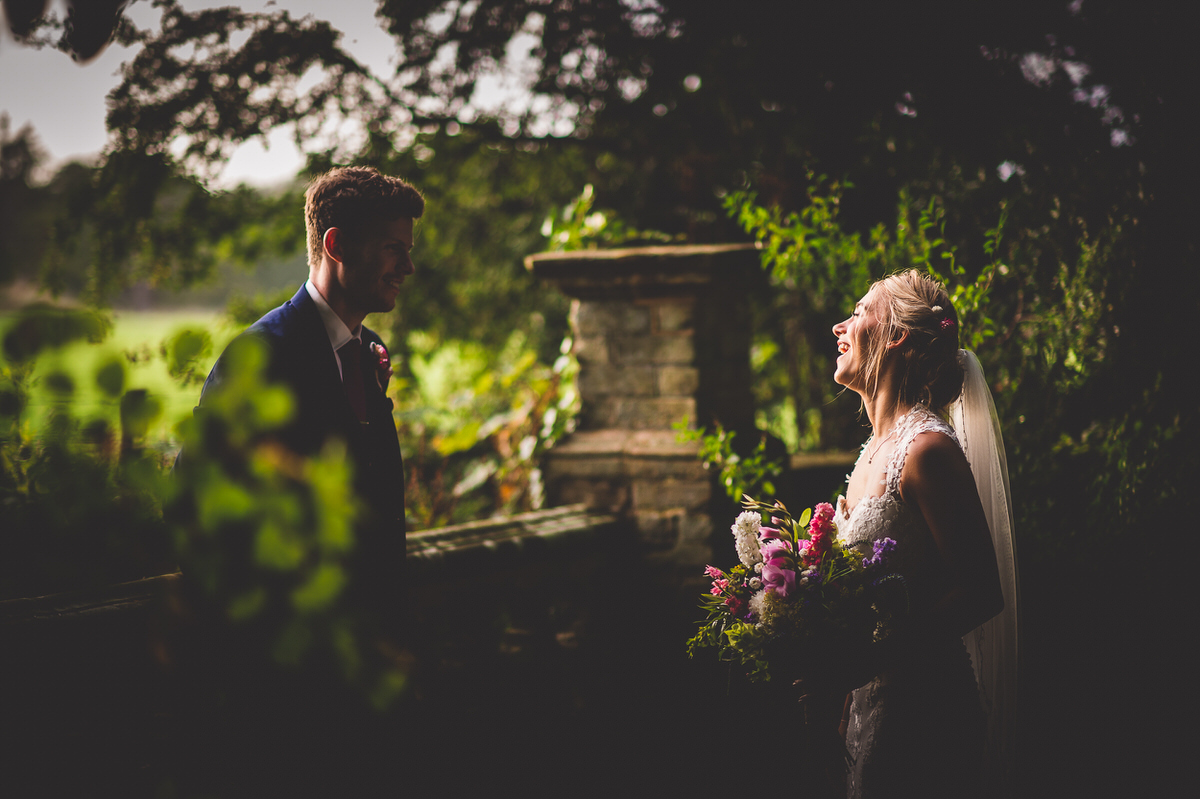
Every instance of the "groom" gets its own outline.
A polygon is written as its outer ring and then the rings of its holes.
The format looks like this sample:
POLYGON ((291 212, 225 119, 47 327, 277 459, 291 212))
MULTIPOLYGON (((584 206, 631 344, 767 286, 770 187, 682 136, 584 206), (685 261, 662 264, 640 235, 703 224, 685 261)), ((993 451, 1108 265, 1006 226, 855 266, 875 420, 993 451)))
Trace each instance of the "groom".
MULTIPOLYGON (((400 588, 405 549, 404 477, 401 453, 386 388, 391 372, 381 338, 361 323, 369 313, 391 311, 405 279, 415 272, 411 256, 415 222, 425 210, 423 197, 411 184, 368 167, 337 168, 313 180, 306 193, 305 216, 310 277, 290 300, 259 319, 243 335, 255 337, 268 346, 267 379, 284 384, 292 393, 296 407, 291 421, 274 436, 284 447, 301 456, 315 456, 329 438, 344 440, 353 470, 354 489, 361 506, 355 558, 363 598, 383 602, 400 588)), ((206 379, 200 402, 222 382, 224 354, 206 379)))

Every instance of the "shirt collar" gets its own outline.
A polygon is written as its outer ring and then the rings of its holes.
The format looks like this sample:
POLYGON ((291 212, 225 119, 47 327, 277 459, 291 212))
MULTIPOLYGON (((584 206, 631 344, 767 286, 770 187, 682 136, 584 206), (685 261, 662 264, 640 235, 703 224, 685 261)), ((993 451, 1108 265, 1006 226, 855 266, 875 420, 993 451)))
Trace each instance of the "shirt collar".
POLYGON ((320 317, 332 347, 335 352, 353 339, 361 339, 361 324, 352 332, 332 309, 310 279, 303 285, 316 305, 320 317))

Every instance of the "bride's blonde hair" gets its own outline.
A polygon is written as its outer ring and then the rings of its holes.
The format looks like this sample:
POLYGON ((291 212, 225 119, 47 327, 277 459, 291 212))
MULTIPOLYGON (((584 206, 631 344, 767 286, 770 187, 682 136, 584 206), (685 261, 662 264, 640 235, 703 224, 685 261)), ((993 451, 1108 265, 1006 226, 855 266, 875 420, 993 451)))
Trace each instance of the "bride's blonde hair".
POLYGON ((958 363, 959 335, 958 317, 944 286, 919 270, 911 269, 881 279, 874 284, 873 312, 878 322, 868 337, 864 376, 866 384, 876 391, 888 343, 906 331, 909 336, 898 352, 904 361, 897 401, 909 405, 919 402, 939 413, 960 395, 963 383, 963 367, 958 363))

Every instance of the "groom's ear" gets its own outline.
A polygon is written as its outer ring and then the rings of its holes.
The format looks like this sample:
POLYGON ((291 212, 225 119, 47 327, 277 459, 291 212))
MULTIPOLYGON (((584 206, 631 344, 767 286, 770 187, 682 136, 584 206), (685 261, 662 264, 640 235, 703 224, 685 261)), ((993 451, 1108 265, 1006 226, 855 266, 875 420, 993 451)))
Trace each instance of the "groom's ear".
POLYGON ((331 227, 325 231, 322 240, 324 252, 333 260, 339 263, 343 262, 344 258, 343 252, 344 248, 344 235, 342 230, 336 227, 331 227))

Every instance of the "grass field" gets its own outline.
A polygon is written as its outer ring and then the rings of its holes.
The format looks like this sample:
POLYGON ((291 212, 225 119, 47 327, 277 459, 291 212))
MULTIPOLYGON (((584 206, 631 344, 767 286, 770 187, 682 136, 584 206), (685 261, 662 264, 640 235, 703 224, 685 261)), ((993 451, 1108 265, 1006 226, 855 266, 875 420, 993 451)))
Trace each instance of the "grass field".
MULTIPOLYGON (((113 326, 110 335, 100 345, 81 342, 45 352, 37 360, 33 374, 30 403, 24 419, 27 433, 35 434, 44 425, 52 409, 67 404, 75 417, 86 422, 100 417, 114 421, 118 418, 118 402, 105 395, 98 387, 95 378, 97 367, 116 356, 122 358, 126 367, 125 390, 144 388, 162 401, 163 413, 148 434, 148 442, 171 446, 174 426, 191 412, 199 396, 200 383, 182 385, 170 376, 161 349, 164 341, 182 329, 204 330, 211 336, 213 350, 200 359, 201 378, 217 355, 238 330, 226 322, 218 310, 201 308, 167 311, 117 311, 112 313, 113 326), (45 377, 56 371, 63 371, 72 378, 74 392, 65 398, 46 387, 45 377)), ((15 315, 0 312, 0 337, 6 331, 15 315)))

